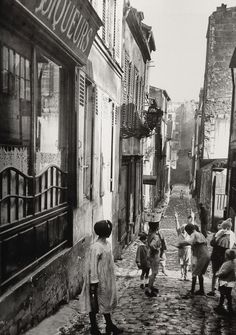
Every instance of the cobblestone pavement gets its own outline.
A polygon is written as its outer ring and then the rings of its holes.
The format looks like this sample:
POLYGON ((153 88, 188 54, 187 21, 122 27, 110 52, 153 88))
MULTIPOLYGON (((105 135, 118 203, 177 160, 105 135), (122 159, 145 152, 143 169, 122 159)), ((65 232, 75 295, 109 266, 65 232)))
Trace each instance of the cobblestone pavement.
MULTIPOLYGON (((232 317, 221 317, 215 314, 213 308, 217 305, 219 297, 218 292, 216 297, 212 298, 204 296, 202 297, 197 296, 191 299, 183 299, 183 297, 190 288, 191 282, 180 280, 180 274, 177 256, 177 250, 174 246, 177 241, 177 237, 175 229, 174 211, 177 210, 180 220, 185 220, 190 208, 196 213, 195 203, 189 197, 187 188, 184 188, 185 192, 184 199, 179 199, 179 194, 180 186, 175 186, 171 196, 169 204, 166 210, 165 215, 161 222, 161 228, 166 239, 168 247, 167 254, 167 277, 161 274, 156 278, 156 285, 160 291, 158 296, 154 298, 149 298, 145 296, 144 292, 139 286, 139 273, 134 262, 137 246, 136 242, 132 243, 123 253, 123 259, 116 262, 117 283, 119 296, 119 303, 113 315, 114 322, 120 327, 124 329, 124 334, 151 334, 156 335, 167 334, 171 335, 182 334, 191 334, 204 335, 213 334, 236 335, 236 316, 232 317)), ((77 300, 73 300, 53 316, 44 321, 37 327, 28 332, 27 335, 47 335, 62 334, 72 335, 89 334, 89 323, 88 316, 83 316, 77 313, 77 300)), ((211 272, 209 267, 205 280, 206 291, 210 291, 210 278, 211 272)), ((105 333, 104 319, 99 315, 98 320, 100 329, 105 333)), ((235 310, 236 308, 236 302, 234 301, 235 310)))

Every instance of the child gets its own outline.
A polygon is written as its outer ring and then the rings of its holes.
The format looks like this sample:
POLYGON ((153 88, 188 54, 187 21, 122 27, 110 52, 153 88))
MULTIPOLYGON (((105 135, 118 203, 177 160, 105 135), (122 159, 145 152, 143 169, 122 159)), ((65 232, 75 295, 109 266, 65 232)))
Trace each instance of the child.
MULTIPOLYGON (((181 274, 181 279, 183 278, 186 282, 187 278, 188 270, 191 263, 191 246, 189 245, 183 246, 179 245, 178 250, 178 254, 180 266, 181 274)), ((180 226, 177 212, 175 212, 176 229, 178 237, 178 242, 180 245, 182 241, 183 242, 187 236, 187 232, 185 230, 185 225, 180 226)))
POLYGON ((166 270, 166 258, 167 260, 166 253, 167 247, 166 242, 164 236, 160 230, 159 231, 159 226, 157 231, 159 235, 161 242, 160 259, 160 264, 162 271, 162 273, 166 276, 168 276, 166 270))
POLYGON ((224 307, 224 302, 225 298, 227 299, 228 311, 231 315, 233 313, 232 304, 232 295, 231 297, 232 288, 234 287, 236 279, 235 270, 236 272, 235 254, 234 250, 227 249, 225 253, 225 261, 220 268, 216 275, 219 279, 219 284, 220 298, 219 305, 214 309, 216 313, 220 314, 224 314, 227 312, 224 307))
POLYGON ((221 229, 217 232, 215 236, 216 244, 226 249, 230 249, 234 247, 236 241, 235 237, 235 233, 231 230, 232 228, 232 220, 233 219, 229 218, 228 219, 222 222, 221 227, 223 229, 221 229))
MULTIPOLYGON (((212 238, 210 242, 210 244, 212 247, 211 259, 212 267, 212 276, 211 291, 207 293, 207 296, 215 296, 215 292, 216 288, 215 289, 216 283, 216 274, 218 270, 219 270, 225 259, 225 253, 226 249, 221 247, 222 246, 217 245, 215 238, 216 233, 215 233, 212 238)), ((218 224, 217 225, 217 231, 218 231, 223 227, 221 227, 223 220, 219 220, 218 224)))
POLYGON ((149 276, 149 279, 148 286, 145 290, 145 294, 149 297, 156 297, 159 290, 156 288, 154 286, 155 279, 158 273, 159 265, 160 261, 161 247, 161 243, 160 234, 158 233, 159 223, 160 222, 149 222, 149 231, 147 239, 147 243, 149 250, 149 259, 151 271, 151 276, 149 276))
POLYGON ((194 295, 205 295, 204 288, 204 280, 203 276, 205 273, 209 263, 210 259, 209 252, 207 246, 207 240, 199 230, 197 225, 189 223, 185 226, 185 230, 188 235, 185 239, 185 242, 181 242, 180 245, 191 245, 192 253, 192 284, 191 291, 184 298, 190 298, 194 295), (195 289, 197 278, 198 277, 200 289, 195 292, 195 289))
POLYGON ((141 277, 140 275, 141 283, 140 288, 144 289, 144 288, 148 286, 148 278, 150 269, 150 265, 148 259, 148 248, 146 244, 147 236, 147 234, 143 232, 138 236, 140 236, 140 240, 141 244, 138 246, 136 256, 136 263, 139 269, 141 269, 141 277))
POLYGON ((98 239, 91 245, 89 253, 89 258, 86 263, 88 267, 87 271, 86 271, 84 283, 80 297, 80 311, 82 312, 89 313, 90 321, 91 324, 90 333, 97 335, 101 334, 96 321, 96 315, 98 312, 103 313, 106 323, 106 334, 119 334, 124 332, 112 323, 110 312, 117 306, 116 286, 114 268, 114 263, 110 244, 107 240, 111 233, 112 229, 112 223, 108 220, 97 221, 94 227, 94 232, 98 235, 98 239))

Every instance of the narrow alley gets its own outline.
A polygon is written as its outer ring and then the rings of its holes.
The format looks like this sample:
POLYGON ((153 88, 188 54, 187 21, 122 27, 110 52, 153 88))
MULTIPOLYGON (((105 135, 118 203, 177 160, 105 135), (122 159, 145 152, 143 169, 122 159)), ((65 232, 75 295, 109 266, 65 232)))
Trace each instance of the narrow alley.
MULTIPOLYGON (((236 318, 219 317, 214 313, 213 308, 217 305, 219 297, 218 292, 216 297, 197 296, 187 300, 182 298, 190 288, 190 280, 186 281, 181 280, 177 255, 177 248, 174 246, 177 242, 177 236, 175 228, 174 211, 178 212, 181 222, 185 221, 190 209, 196 213, 195 203, 189 195, 189 189, 184 186, 176 185, 173 189, 170 200, 160 227, 167 241, 167 277, 160 273, 157 278, 155 284, 160 290, 157 298, 147 298, 140 286, 140 281, 139 277, 140 273, 135 264, 135 255, 137 247, 137 241, 133 242, 124 252, 122 256, 122 260, 116 261, 116 267, 117 283, 119 295, 119 303, 113 316, 118 326, 124 329, 124 334, 148 334, 156 335, 167 334, 171 335, 182 334, 194 334, 198 335, 217 334, 231 335, 236 334, 236 318), (184 195, 183 199, 178 198, 180 189, 184 189, 184 195)), ((26 335, 70 335, 89 334, 89 321, 88 316, 79 315, 77 311, 78 300, 74 299, 67 305, 62 306, 57 313, 41 322, 39 325, 24 334, 26 335)), ((210 284, 211 270, 210 265, 206 277, 206 292, 210 291, 210 284)), ((99 316, 99 327, 104 333, 105 326, 103 318, 99 316)), ((189 271, 189 279, 192 278, 189 271)))

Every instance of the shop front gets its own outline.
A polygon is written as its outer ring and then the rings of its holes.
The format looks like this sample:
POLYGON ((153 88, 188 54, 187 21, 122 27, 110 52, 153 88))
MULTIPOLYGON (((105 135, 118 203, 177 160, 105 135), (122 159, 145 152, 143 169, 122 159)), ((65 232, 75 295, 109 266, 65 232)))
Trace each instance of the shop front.
POLYGON ((76 161, 77 115, 79 100, 79 70, 86 62, 95 36, 101 22, 89 1, 17 0, 13 1, 1 1, 0 11, 0 203, 0 289, 2 294, 59 252, 72 245, 72 211, 76 201, 76 161))

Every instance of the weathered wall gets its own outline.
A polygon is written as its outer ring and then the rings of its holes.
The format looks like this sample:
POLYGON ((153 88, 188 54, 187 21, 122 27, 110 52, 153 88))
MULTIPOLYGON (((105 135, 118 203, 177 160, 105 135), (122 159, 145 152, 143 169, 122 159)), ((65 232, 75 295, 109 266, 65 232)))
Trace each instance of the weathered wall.
POLYGON ((0 335, 15 335, 39 323, 43 318, 53 313, 59 305, 68 302, 69 298, 73 296, 80 291, 82 284, 83 273, 85 254, 91 239, 87 238, 82 240, 71 248, 63 251, 35 271, 0 297, 0 335))
POLYGON ((203 113, 204 131, 204 150, 203 154, 205 159, 214 158, 226 158, 228 154, 229 128, 230 124, 231 101, 232 93, 232 84, 231 73, 229 68, 229 64, 236 44, 236 7, 230 8, 226 8, 226 5, 222 5, 210 16, 209 21, 207 37, 207 52, 205 72, 204 91, 203 113), (224 137, 221 137, 221 141, 220 146, 216 144, 217 134, 224 132, 224 137), (225 120, 225 122, 218 122, 219 119, 225 120))
MULTIPOLYGON (((96 221, 103 219, 107 219, 113 221, 113 235, 117 236, 117 229, 118 219, 117 215, 118 197, 119 152, 119 134, 120 118, 119 114, 121 89, 121 78, 114 65, 106 59, 102 51, 102 45, 97 42, 92 47, 89 58, 92 63, 92 71, 93 79, 97 87, 97 94, 96 98, 97 108, 94 120, 94 134, 93 153, 94 157, 93 164, 93 199, 89 200, 81 193, 80 206, 74 210, 74 225, 73 223, 74 232, 73 236, 75 242, 86 236, 93 235, 93 226, 96 221), (113 104, 118 108, 115 123, 115 128, 113 142, 114 156, 113 163, 113 182, 114 188, 112 192, 110 188, 111 158, 111 147, 112 143, 111 139, 112 127, 112 108, 113 104)), ((84 135, 83 130, 84 117, 81 112, 79 116, 80 131, 78 135, 82 144, 84 135)), ((80 168, 78 174, 80 179, 81 189, 83 184, 83 168, 80 168)), ((83 161, 83 145, 80 149, 80 156, 83 161)), ((115 243, 117 239, 111 237, 110 241, 115 243)))

